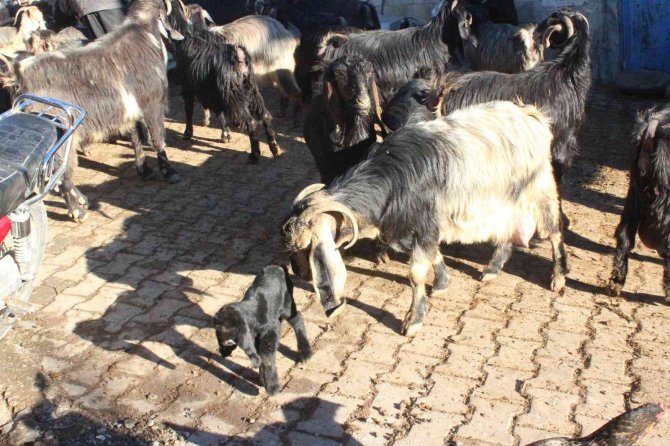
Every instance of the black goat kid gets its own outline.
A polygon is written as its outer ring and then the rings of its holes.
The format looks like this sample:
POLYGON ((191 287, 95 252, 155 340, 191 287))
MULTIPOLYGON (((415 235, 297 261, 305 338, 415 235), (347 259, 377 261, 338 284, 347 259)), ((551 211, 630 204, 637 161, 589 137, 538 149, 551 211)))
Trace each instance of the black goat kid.
POLYGON ((620 222, 615 233, 617 244, 612 275, 609 285, 609 292, 614 295, 620 294, 626 279, 629 255, 634 246, 637 233, 643 243, 651 249, 655 249, 664 260, 664 277, 663 282, 666 301, 670 302, 670 103, 663 108, 652 108, 639 116, 633 135, 633 155, 630 170, 630 183, 620 222))
POLYGON ((301 361, 307 361, 312 354, 302 317, 297 310, 293 297, 293 286, 285 266, 270 265, 264 268, 247 291, 242 301, 224 305, 214 317, 215 328, 220 352, 223 357, 228 357, 238 345, 247 354, 254 368, 260 367, 260 379, 267 392, 272 395, 279 391, 280 385, 276 369, 275 356, 279 345, 281 322, 287 320, 295 331, 301 361))
POLYGON ((322 89, 313 99, 312 107, 306 118, 304 130, 305 141, 314 158, 322 180, 326 185, 366 158, 372 145, 376 142, 375 122, 380 123, 380 106, 373 68, 370 62, 358 56, 343 56, 324 68, 322 89))
POLYGON ((169 19, 173 27, 184 35, 184 39, 174 43, 178 70, 182 77, 182 95, 184 99, 186 126, 183 137, 188 140, 193 135, 193 109, 195 96, 204 107, 218 116, 222 129, 222 140, 228 140, 226 133, 227 123, 240 127, 248 133, 251 147, 250 162, 257 162, 260 158, 260 147, 255 132, 258 119, 263 123, 269 147, 274 157, 278 157, 281 153, 271 123, 272 118, 265 105, 254 78, 250 55, 242 46, 227 44, 223 36, 206 30, 194 28, 186 19, 179 0, 172 0, 172 9, 169 19))

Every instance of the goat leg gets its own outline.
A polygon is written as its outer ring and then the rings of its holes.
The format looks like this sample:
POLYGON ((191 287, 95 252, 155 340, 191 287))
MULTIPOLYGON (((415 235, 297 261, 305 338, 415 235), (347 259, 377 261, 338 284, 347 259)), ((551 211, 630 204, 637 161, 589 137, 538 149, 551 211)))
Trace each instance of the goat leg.
POLYGON ((230 142, 232 138, 231 139, 230 129, 227 125, 227 124, 224 113, 222 112, 221 112, 217 114, 221 127, 222 131, 221 136, 221 141, 224 142, 230 142))
POLYGON ((628 260, 631 252, 635 245, 635 239, 639 223, 638 206, 633 184, 631 179, 628 192, 619 224, 616 229, 615 234, 617 241, 617 245, 613 262, 613 271, 608 286, 608 293, 613 296, 619 296, 626 280, 628 265, 628 260))
POLYGON ((303 318, 296 310, 296 314, 291 318, 287 320, 294 330, 296 336, 299 355, 299 361, 304 362, 310 359, 312 355, 312 350, 307 336, 303 318))
POLYGON ((566 254, 562 231, 559 228, 559 230, 550 234, 550 240, 552 247, 553 259, 554 265, 551 283, 551 290, 558 293, 563 294, 565 290, 566 278, 565 276, 568 269, 567 264, 567 254, 566 254))
POLYGON ((159 170, 168 182, 173 184, 181 181, 181 178, 175 170, 171 166, 164 148, 164 142, 165 132, 163 119, 164 119, 162 108, 158 107, 150 113, 147 113, 146 120, 147 129, 157 156, 159 170))
POLYGON ((135 154, 135 163, 136 169, 142 180, 147 180, 155 178, 155 175, 152 169, 148 166, 142 145, 141 136, 141 123, 137 122, 135 128, 131 132, 131 139, 135 154))
POLYGON ((77 222, 82 222, 86 215, 86 211, 89 206, 89 202, 86 196, 82 194, 74 184, 73 179, 73 174, 77 164, 77 155, 76 150, 71 150, 67 168, 64 173, 62 181, 62 194, 66 204, 70 218, 77 222))
POLYGON ((414 336, 422 327, 426 312, 426 303, 425 299, 426 295, 425 288, 425 284, 428 270, 431 265, 431 257, 427 256, 423 249, 417 247, 413 250, 410 262, 410 281, 412 286, 413 296, 411 307, 405 317, 403 325, 402 334, 409 337, 414 336))
POLYGON ((259 142, 255 135, 254 127, 249 125, 247 129, 250 141, 250 145, 251 151, 249 155, 249 159, 248 159, 251 164, 256 164, 259 162, 261 155, 259 142))
POLYGON ((183 135, 183 140, 190 140, 193 135, 193 118, 194 100, 194 96, 193 92, 189 90, 182 86, 182 94, 184 102, 185 118, 186 123, 185 128, 183 135))
POLYGON ((264 387, 269 395, 274 395, 280 390, 280 384, 276 368, 276 353, 279 343, 279 325, 275 329, 262 336, 260 340, 259 351, 260 349, 260 368, 259 372, 261 385, 264 387))
POLYGON ((449 283, 449 277, 447 267, 445 263, 442 255, 438 247, 438 251, 433 262, 434 275, 435 275, 431 296, 435 297, 439 296, 445 293, 449 283))
POLYGON ((512 245, 510 242, 506 242, 498 246, 497 246, 491 259, 482 274, 480 280, 483 282, 495 279, 504 265, 510 257, 512 250, 512 245))
POLYGON ((275 158, 279 157, 283 152, 278 145, 276 141, 276 137, 274 129, 272 125, 272 118, 269 112, 265 111, 262 116, 261 120, 264 128, 267 140, 268 145, 272 154, 275 158))

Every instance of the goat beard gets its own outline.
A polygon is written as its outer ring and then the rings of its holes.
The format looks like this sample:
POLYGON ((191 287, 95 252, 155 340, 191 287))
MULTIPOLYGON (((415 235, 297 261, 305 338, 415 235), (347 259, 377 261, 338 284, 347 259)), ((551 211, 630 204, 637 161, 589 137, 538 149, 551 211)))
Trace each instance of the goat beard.
POLYGON ((364 115, 354 114, 352 119, 337 125, 335 130, 330 134, 333 135, 337 134, 337 127, 340 127, 341 140, 336 143, 342 150, 355 145, 369 138, 372 119, 369 114, 364 115))

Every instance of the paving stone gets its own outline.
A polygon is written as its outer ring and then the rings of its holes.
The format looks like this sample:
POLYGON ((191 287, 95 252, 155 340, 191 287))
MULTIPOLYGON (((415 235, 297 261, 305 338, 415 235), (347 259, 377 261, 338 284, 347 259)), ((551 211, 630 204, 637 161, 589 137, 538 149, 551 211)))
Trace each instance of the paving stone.
POLYGON ((501 401, 484 400, 480 398, 474 398, 470 401, 474 409, 470 422, 457 430, 456 437, 460 439, 472 440, 476 442, 483 442, 498 443, 504 445, 510 445, 514 444, 514 437, 511 433, 513 417, 523 409, 523 406, 508 403, 501 401))

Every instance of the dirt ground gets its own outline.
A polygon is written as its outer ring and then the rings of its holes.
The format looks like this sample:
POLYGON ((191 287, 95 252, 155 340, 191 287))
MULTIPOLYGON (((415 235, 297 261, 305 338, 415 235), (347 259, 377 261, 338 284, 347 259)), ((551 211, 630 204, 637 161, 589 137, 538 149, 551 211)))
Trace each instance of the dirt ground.
MULTIPOLYGON (((178 89, 173 88, 167 123, 168 155, 184 180, 175 186, 160 180, 142 182, 135 173, 130 143, 100 144, 81 160, 76 180, 91 201, 91 211, 83 225, 69 222, 61 199, 49 196, 50 236, 30 314, 25 315, 0 345, 0 444, 125 445, 237 445, 520 445, 550 436, 587 434, 623 410, 649 401, 670 403, 670 307, 662 300, 661 264, 655 253, 641 246, 636 247, 623 299, 606 298, 602 289, 610 273, 614 231, 627 187, 628 137, 635 112, 651 102, 623 96, 597 86, 591 97, 581 141, 583 155, 569 173, 564 190, 564 208, 573 223, 567 235, 571 269, 564 297, 548 291, 551 269, 549 244, 515 252, 498 279, 484 284, 476 280, 492 247, 444 247, 451 278, 448 297, 432 299, 425 326, 413 340, 399 335, 401 321, 411 301, 405 257, 395 256, 390 264, 375 265, 370 245, 360 244, 348 254, 347 311, 334 321, 326 318, 309 285, 296 279, 295 299, 304 315, 315 354, 308 363, 296 363, 296 340, 286 326, 277 365, 284 388, 273 398, 258 386, 258 375, 240 349, 225 360, 218 355, 210 318, 223 304, 240 299, 256 273, 269 263, 287 261, 279 240, 279 224, 296 192, 319 179, 299 129, 290 129, 287 117, 274 119, 285 155, 274 161, 263 143, 264 157, 258 165, 247 165, 248 139, 237 132, 230 144, 219 142, 220 129, 196 127, 194 141, 182 141, 183 111, 178 89)), ((662 421, 641 445, 668 445, 670 421, 662 421)), ((277 112, 277 98, 271 94, 270 111, 277 112)))

